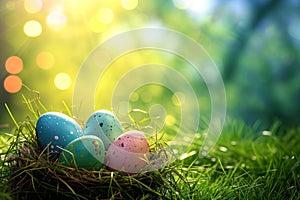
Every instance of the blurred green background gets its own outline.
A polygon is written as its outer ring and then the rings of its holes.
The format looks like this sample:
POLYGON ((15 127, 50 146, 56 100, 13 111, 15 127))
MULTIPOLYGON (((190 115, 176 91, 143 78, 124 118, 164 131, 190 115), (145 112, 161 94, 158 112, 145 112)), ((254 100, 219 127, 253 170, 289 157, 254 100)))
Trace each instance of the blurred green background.
MULTIPOLYGON (((227 1, 217 0, 169 0, 165 1, 137 0, 84 0, 0 0, 0 130, 8 130, 12 128, 12 122, 5 108, 4 103, 8 104, 17 121, 23 121, 29 112, 22 99, 22 95, 33 100, 39 97, 49 110, 61 111, 65 110, 63 100, 71 107, 72 101, 72 94, 77 73, 81 65, 92 50, 108 38, 121 32, 144 27, 159 27, 168 28, 181 32, 195 40, 205 48, 218 67, 222 75, 226 90, 227 98, 227 116, 242 119, 251 124, 258 121, 266 125, 270 124, 275 120, 279 120, 288 125, 300 124, 300 2, 296 0, 231 0, 227 1), (28 88, 37 92, 32 92, 28 88)), ((99 87, 102 93, 95 97, 99 108, 110 109, 106 93, 110 94, 113 87, 116 83, 116 78, 121 71, 148 61, 153 61, 171 66, 183 73, 195 88, 200 88, 203 92, 198 97, 202 116, 209 118, 211 109, 209 94, 204 82, 194 77, 192 67, 187 65, 181 58, 161 52, 153 52, 149 50, 132 54, 118 60, 113 64, 117 67, 101 80, 99 87)), ((165 106, 168 113, 167 124, 171 125, 177 122, 180 106, 170 91, 165 88, 157 86, 144 86, 134 92, 131 97, 132 108, 148 109, 149 105, 159 103, 165 106)))

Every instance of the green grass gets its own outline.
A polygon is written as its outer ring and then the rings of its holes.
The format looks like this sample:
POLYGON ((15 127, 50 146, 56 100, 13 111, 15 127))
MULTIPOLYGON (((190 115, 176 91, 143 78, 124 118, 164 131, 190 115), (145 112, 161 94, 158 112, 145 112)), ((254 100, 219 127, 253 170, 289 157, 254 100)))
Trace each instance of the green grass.
POLYGON ((178 160, 160 170, 144 174, 128 175, 110 171, 104 168, 99 171, 90 171, 69 168, 59 164, 45 152, 41 152, 36 141, 34 124, 40 112, 35 110, 31 103, 27 102, 30 110, 28 118, 22 122, 16 123, 16 129, 9 133, 1 133, 0 142, 1 155, 0 168, 1 175, 0 184, 0 199, 29 199, 33 197, 43 199, 127 199, 279 199, 300 199, 300 127, 285 128, 281 123, 276 123, 269 129, 258 128, 259 126, 248 127, 243 121, 228 119, 221 136, 211 152, 206 157, 198 158, 198 151, 202 144, 202 137, 196 139, 185 156, 177 155, 178 160))
POLYGON ((192 180, 199 178, 200 182, 197 186, 197 192, 194 199, 288 199, 299 199, 300 181, 300 144, 300 128, 282 129, 282 125, 276 124, 267 132, 257 131, 240 121, 227 121, 227 123, 221 137, 213 150, 207 157, 202 159, 190 158, 185 162, 188 164, 192 161, 197 160, 193 167, 203 175, 195 175, 192 180))

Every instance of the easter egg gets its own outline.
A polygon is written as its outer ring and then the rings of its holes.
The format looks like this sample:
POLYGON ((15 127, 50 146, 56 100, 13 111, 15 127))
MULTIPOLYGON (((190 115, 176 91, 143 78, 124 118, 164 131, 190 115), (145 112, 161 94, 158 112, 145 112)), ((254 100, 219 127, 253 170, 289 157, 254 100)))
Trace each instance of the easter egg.
POLYGON ((77 138, 83 135, 82 129, 76 121, 70 117, 62 113, 54 112, 48 112, 42 115, 41 115, 36 124, 36 132, 39 143, 42 149, 46 148, 49 144, 49 152, 54 153, 59 153, 62 151, 61 148, 64 148, 68 143, 77 138))
POLYGON ((110 146, 107 151, 105 159, 105 165, 112 169, 125 172, 132 173, 136 173, 145 167, 147 163, 145 160, 146 157, 149 153, 149 146, 146 136, 141 132, 136 130, 132 130, 124 133, 117 138, 110 146))
POLYGON ((65 147, 64 151, 60 154, 59 161, 61 163, 67 166, 87 169, 88 170, 98 170, 103 166, 105 154, 105 150, 104 145, 101 139, 95 136, 91 135, 86 135, 88 136, 83 136, 76 139, 71 142, 65 147))
POLYGON ((122 127, 119 121, 115 115, 111 112, 106 110, 99 110, 95 112, 89 117, 84 130, 84 135, 94 135, 99 137, 103 142, 106 150, 107 150, 111 143, 119 136, 123 133, 122 127))

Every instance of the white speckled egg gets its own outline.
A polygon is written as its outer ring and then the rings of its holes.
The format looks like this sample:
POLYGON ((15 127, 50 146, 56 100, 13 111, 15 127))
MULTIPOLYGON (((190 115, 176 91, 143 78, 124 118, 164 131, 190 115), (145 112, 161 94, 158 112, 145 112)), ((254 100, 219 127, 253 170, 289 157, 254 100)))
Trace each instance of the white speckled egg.
POLYGON ((104 145, 101 139, 95 136, 91 135, 86 135, 88 136, 83 136, 76 139, 71 142, 66 146, 64 151, 60 154, 59 161, 61 163, 67 166, 87 169, 88 170, 98 170, 103 166, 105 154, 105 150, 104 145))
POLYGON ((149 146, 146 136, 141 132, 136 130, 132 130, 124 133, 115 140, 110 146, 106 154, 105 160, 105 164, 110 168, 115 170, 122 171, 130 173, 136 173, 146 166, 147 162, 145 160, 145 156, 148 156, 149 152, 149 146))
POLYGON ((122 127, 119 121, 115 115, 111 112, 106 110, 99 110, 95 112, 89 117, 84 130, 84 135, 94 135, 99 137, 103 142, 106 150, 107 150, 111 143, 119 136, 123 133, 122 127))
POLYGON ((62 151, 59 147, 63 148, 67 146, 68 143, 77 138, 83 135, 82 129, 76 121, 70 117, 64 114, 56 112, 48 112, 42 115, 41 115, 36 124, 36 132, 39 143, 42 149, 46 148, 48 144, 50 153, 59 153, 62 151))

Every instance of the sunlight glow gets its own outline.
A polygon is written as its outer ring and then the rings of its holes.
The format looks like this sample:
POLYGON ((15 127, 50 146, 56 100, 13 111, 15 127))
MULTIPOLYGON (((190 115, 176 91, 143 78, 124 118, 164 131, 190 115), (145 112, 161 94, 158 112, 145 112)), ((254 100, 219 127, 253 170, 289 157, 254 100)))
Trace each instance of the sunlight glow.
POLYGON ((57 89, 58 88, 60 90, 65 90, 69 88, 70 88, 71 84, 72 80, 71 82, 71 77, 66 73, 60 73, 55 76, 54 83, 57 89))
POLYGON ((200 17, 209 15, 213 8, 215 4, 215 0, 173 0, 173 3, 175 7, 179 9, 186 10, 190 11, 193 15, 200 17))
POLYGON ((33 20, 29 20, 31 21, 26 22, 24 26, 24 33, 29 37, 35 37, 39 36, 42 32, 42 28, 41 24, 37 21, 33 20))
POLYGON ((43 4, 44 3, 40 0, 25 0, 24 3, 24 7, 27 12, 33 14, 38 12, 41 11, 43 4))
POLYGON ((108 24, 112 22, 114 18, 114 14, 112 10, 109 8, 104 8, 100 10, 98 16, 99 21, 104 24, 108 24))
POLYGON ((121 0, 122 7, 127 10, 134 10, 138 5, 139 1, 137 0, 121 0))
POLYGON ((48 26, 53 30, 56 31, 60 30, 64 28, 67 22, 67 18, 66 17, 62 12, 56 10, 52 12, 51 12, 47 17, 46 21, 48 26))
POLYGON ((9 75, 11 76, 7 76, 4 81, 4 88, 7 92, 12 93, 17 93, 22 87, 22 81, 18 76, 14 75, 9 75))
POLYGON ((7 72, 13 74, 17 74, 21 72, 23 68, 23 63, 22 59, 17 56, 12 56, 8 58, 5 63, 5 67, 7 72))
POLYGON ((207 14, 211 11, 213 6, 215 2, 212 0, 191 0, 189 7, 189 10, 196 12, 201 15, 207 14))
POLYGON ((92 17, 91 17, 88 25, 91 31, 96 32, 94 33, 99 33, 105 31, 107 26, 107 25, 100 22, 98 18, 98 16, 94 16, 92 17))
POLYGON ((42 69, 47 70, 53 67, 55 62, 54 56, 51 53, 47 52, 41 52, 37 55, 36 60, 36 62, 37 66, 41 68, 42 69))

